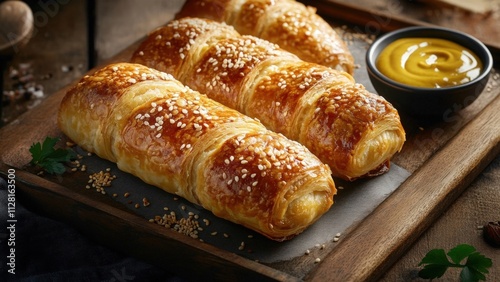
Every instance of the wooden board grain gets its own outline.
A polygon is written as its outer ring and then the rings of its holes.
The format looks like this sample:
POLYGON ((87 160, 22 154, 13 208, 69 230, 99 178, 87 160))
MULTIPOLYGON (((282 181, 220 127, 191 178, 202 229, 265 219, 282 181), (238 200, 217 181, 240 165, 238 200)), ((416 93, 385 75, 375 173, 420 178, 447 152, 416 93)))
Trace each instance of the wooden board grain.
MULTIPOLYGON (((355 281, 375 279, 397 259, 404 251, 441 213, 463 190, 467 185, 489 162, 499 151, 500 115, 496 110, 500 106, 499 87, 485 93, 473 104, 457 113, 452 122, 437 123, 424 127, 411 120, 405 122, 409 139, 403 151, 395 158, 395 162, 412 172, 412 176, 405 182, 367 218, 345 236, 330 254, 318 264, 310 263, 310 258, 302 258, 268 266, 187 238, 159 227, 148 225, 144 219, 98 198, 86 196, 58 184, 57 179, 50 181, 22 170, 30 158, 28 148, 36 140, 42 140, 45 136, 61 134, 55 125, 56 111, 66 89, 62 89, 47 99, 40 105, 0 131, 1 173, 5 174, 10 165, 17 169, 20 197, 42 212, 76 226, 86 234, 111 247, 121 249, 127 244, 127 252, 154 264, 175 269, 182 273, 201 278, 205 275, 214 275, 214 279, 231 280, 237 277, 242 278, 284 281, 299 280, 325 281, 323 280, 355 281), (153 257, 148 250, 158 250, 153 257), (183 257, 171 256, 183 252, 183 257), (192 263, 198 271, 194 273, 192 263), (296 269, 302 269, 297 275, 296 269)), ((133 45, 103 64, 115 61, 126 61, 137 45, 133 45)))

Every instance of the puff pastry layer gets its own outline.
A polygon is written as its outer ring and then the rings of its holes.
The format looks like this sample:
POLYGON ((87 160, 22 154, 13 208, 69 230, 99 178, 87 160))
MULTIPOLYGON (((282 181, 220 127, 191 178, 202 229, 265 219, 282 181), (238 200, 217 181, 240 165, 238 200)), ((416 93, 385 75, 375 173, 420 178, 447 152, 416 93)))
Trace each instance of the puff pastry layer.
POLYGON ((157 29, 146 38, 132 56, 132 61, 152 67, 171 74, 189 87, 206 94, 211 98, 252 117, 257 118, 267 127, 303 144, 331 168, 334 176, 350 180, 361 177, 378 175, 388 170, 391 157, 402 148, 405 141, 405 134, 397 110, 383 98, 366 90, 362 85, 356 83, 350 74, 317 64, 307 62, 269 42, 253 36, 241 35, 231 26, 206 19, 194 18, 182 18, 157 29))
POLYGON ((300 233, 315 221, 331 207, 336 190, 330 169, 302 145, 266 129, 261 123, 184 86, 170 75, 136 64, 121 63, 107 66, 84 78, 67 92, 61 104, 58 116, 59 127, 71 139, 85 149, 103 158, 117 163, 119 169, 137 176, 143 180, 168 192, 178 195, 211 211, 217 216, 248 227, 274 240, 280 241, 288 239, 300 233))
POLYGON ((316 14, 316 9, 293 0, 187 0, 177 15, 177 18, 188 17, 200 17, 226 23, 233 26, 239 33, 256 36, 279 45, 283 49, 295 54, 303 60, 320 64, 336 69, 345 71, 352 74, 354 70, 354 60, 346 44, 335 30, 322 18, 316 14))

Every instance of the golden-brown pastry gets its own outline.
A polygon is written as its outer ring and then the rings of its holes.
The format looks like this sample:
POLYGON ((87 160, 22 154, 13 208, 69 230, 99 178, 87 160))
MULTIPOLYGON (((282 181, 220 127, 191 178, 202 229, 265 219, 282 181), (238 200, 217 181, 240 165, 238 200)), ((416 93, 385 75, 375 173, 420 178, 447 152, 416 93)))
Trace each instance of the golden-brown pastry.
POLYGON ((328 167, 302 145, 266 129, 261 123, 184 86, 170 75, 137 64, 122 63, 107 66, 84 78, 68 91, 61 104, 58 119, 59 128, 71 139, 85 149, 116 163, 120 169, 168 192, 178 195, 211 211, 218 216, 247 227, 277 241, 288 239, 298 234, 314 222, 331 207, 336 189, 328 167))
POLYGON ((320 65, 303 61, 294 55, 281 49, 277 45, 253 36, 238 35, 234 28, 226 24, 199 18, 182 18, 152 32, 138 48, 132 56, 132 61, 152 67, 171 74, 187 86, 206 94, 211 98, 252 117, 257 118, 267 127, 303 144, 307 147, 332 169, 333 175, 350 180, 365 176, 377 175, 388 170, 390 158, 401 149, 406 137, 397 110, 383 98, 366 90, 362 85, 356 84, 349 74, 320 65))
POLYGON ((186 17, 200 17, 226 23, 233 26, 241 34, 252 35, 269 41, 279 45, 283 49, 295 54, 303 60, 320 64, 353 74, 354 68, 354 60, 346 44, 338 34, 326 21, 316 14, 316 9, 293 0, 187 0, 177 15, 177 18, 186 17))

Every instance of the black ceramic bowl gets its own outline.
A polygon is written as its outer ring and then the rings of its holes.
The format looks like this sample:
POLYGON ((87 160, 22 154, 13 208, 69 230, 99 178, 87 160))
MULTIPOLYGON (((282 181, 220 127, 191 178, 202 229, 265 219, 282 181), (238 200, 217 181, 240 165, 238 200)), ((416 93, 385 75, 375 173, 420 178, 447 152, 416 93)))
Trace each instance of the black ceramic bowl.
POLYGON ((384 97, 396 107, 400 112, 404 112, 411 116, 422 118, 428 117, 433 118, 444 118, 452 113, 464 108, 471 104, 479 95, 486 86, 493 63, 492 55, 484 44, 475 38, 464 33, 450 29, 434 27, 410 27, 397 30, 386 34, 376 39, 369 48, 366 57, 367 68, 369 77, 374 87, 378 94, 384 97), (382 74, 376 67, 376 60, 382 50, 389 44, 397 39, 415 37, 439 38, 449 40, 469 49, 477 55, 482 62, 483 68, 479 76, 470 82, 455 86, 439 88, 427 88, 410 86, 395 81, 382 74))

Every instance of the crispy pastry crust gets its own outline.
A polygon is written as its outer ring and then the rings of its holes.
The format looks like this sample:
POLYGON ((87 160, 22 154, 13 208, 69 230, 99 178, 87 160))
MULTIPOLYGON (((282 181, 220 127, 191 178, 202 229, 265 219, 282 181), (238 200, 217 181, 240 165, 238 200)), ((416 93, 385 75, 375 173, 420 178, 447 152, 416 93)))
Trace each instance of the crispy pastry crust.
POLYGON ((354 68, 354 60, 346 44, 339 35, 326 21, 316 14, 316 9, 305 5, 294 0, 187 0, 177 15, 176 18, 189 17, 198 17, 205 18, 220 22, 224 22, 235 27, 240 34, 251 35, 267 40, 296 55, 303 60, 320 64, 353 74, 354 68))
POLYGON ((324 162, 330 166, 334 176, 352 180, 360 177, 377 175, 387 171, 390 158, 401 149, 405 140, 405 134, 397 110, 383 98, 366 90, 362 85, 356 84, 349 74, 320 65, 303 61, 274 44, 256 37, 237 34, 233 27, 210 20, 197 18, 182 18, 152 32, 133 54, 132 61, 170 73, 187 86, 197 90, 220 102, 245 114, 258 119, 267 127, 305 145, 324 162))
POLYGON ((302 145, 283 136, 268 130, 259 122, 208 98, 184 86, 169 75, 137 64, 122 63, 107 66, 84 78, 68 91, 61 104, 58 119, 59 128, 71 139, 85 149, 116 163, 121 170, 135 175, 143 180, 168 192, 178 195, 211 211, 218 216, 250 228, 274 240, 280 241, 289 239, 303 231, 330 208, 336 191, 330 169, 302 145))

